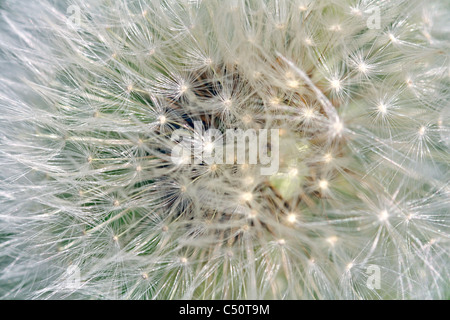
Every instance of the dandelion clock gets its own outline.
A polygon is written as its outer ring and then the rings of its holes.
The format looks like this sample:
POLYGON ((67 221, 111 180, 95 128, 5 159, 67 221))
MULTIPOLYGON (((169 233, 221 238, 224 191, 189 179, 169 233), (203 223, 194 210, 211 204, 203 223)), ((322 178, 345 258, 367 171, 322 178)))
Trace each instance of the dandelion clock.
POLYGON ((398 0, 229 0, 133 0, 3 1, 0 5, 0 293, 1 299, 449 299, 449 190, 450 6, 446 1, 398 0))

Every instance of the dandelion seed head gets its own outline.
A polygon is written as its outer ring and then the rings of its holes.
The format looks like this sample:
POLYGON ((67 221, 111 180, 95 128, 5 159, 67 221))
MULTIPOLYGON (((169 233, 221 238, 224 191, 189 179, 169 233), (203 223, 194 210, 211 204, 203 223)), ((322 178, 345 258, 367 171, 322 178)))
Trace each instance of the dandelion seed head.
POLYGON ((387 30, 370 28, 369 9, 364 1, 216 1, 178 0, 100 1, 96 4, 83 0, 73 2, 81 11, 81 23, 74 22, 64 4, 46 0, 34 2, 8 0, 2 4, 0 107, 0 262, 0 298, 63 299, 374 299, 441 299, 446 298, 449 260, 445 241, 448 229, 448 115, 448 39, 442 36, 449 9, 432 0, 405 8, 403 0, 380 1, 377 5, 387 30), (357 273, 377 264, 383 271, 382 288, 375 293, 357 273), (82 286, 74 291, 60 283, 69 262, 79 267, 82 286), (227 132, 247 132, 246 141, 229 153, 227 132), (269 174, 263 174, 263 169, 275 169, 269 174))

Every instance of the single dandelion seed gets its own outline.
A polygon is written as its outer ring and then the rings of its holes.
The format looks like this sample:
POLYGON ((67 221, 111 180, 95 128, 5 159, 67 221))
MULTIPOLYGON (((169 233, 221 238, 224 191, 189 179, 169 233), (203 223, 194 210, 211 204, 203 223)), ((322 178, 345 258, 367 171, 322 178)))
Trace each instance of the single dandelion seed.
POLYGON ((406 81, 405 81, 408 87, 412 87, 413 85, 413 81, 409 78, 407 78, 406 81))
POLYGON ((246 192, 241 195, 241 199, 245 202, 248 202, 252 201, 253 198, 253 194, 249 192, 246 192))
POLYGON ((312 108, 304 108, 303 110, 303 114, 306 119, 310 119, 314 117, 314 112, 312 108))
POLYGON ((422 126, 420 127, 418 132, 420 136, 424 136, 426 131, 426 130, 425 126, 422 126))
POLYGON ((295 213, 290 213, 287 217, 287 219, 288 223, 292 223, 291 224, 296 222, 297 221, 297 217, 295 213))
POLYGON ((362 15, 362 13, 360 9, 356 7, 352 7, 351 10, 351 12, 353 15, 360 16, 362 15))
POLYGON ((319 186, 322 191, 323 189, 323 191, 328 189, 329 183, 327 180, 320 180, 319 182, 319 186))
POLYGON ((281 103, 281 99, 277 97, 274 97, 270 99, 270 104, 273 106, 277 106, 281 103))
POLYGON ((185 257, 181 257, 179 260, 181 264, 186 265, 188 263, 188 259, 185 257))
POLYGON ((189 89, 189 86, 188 86, 184 84, 182 84, 181 86, 180 84, 179 90, 179 94, 181 95, 185 94, 189 89))
POLYGON ((358 71, 364 74, 367 74, 368 72, 368 65, 366 63, 362 62, 358 64, 358 71))
POLYGON ((379 221, 383 222, 387 220, 388 220, 389 216, 389 214, 387 210, 383 210, 379 213, 378 217, 379 221))
POLYGON ((380 113, 382 114, 386 114, 387 112, 387 107, 384 103, 380 103, 377 108, 380 113))
POLYGON ((252 75, 254 79, 259 79, 262 75, 262 73, 258 71, 254 71, 252 75))
POLYGON ((398 41, 398 39, 391 33, 388 34, 388 35, 391 42, 393 43, 397 43, 398 41))
POLYGON ((342 30, 340 25, 338 23, 337 25, 333 25, 328 29, 331 31, 338 32, 342 30))
POLYGON ((333 157, 331 153, 328 153, 324 155, 323 160, 326 163, 330 163, 333 159, 333 157))
POLYGON ((252 116, 250 115, 245 115, 243 118, 243 122, 246 124, 250 124, 252 121, 252 116))
POLYGON ((338 79, 332 79, 330 82, 331 88, 335 90, 337 92, 339 92, 341 89, 341 81, 338 79))
POLYGON ((305 45, 312 46, 313 44, 313 40, 309 37, 308 37, 304 39, 304 42, 307 44, 305 45))
POLYGON ((161 114, 158 118, 158 120, 161 125, 165 124, 167 120, 166 116, 162 115, 161 114))
POLYGON ((246 178, 245 176, 244 182, 246 185, 250 185, 254 183, 255 179, 251 176, 247 176, 246 178))
POLYGON ((229 109, 232 105, 232 100, 230 99, 225 99, 223 102, 224 105, 226 109, 229 109))
POLYGON ((333 247, 334 247, 338 240, 338 237, 336 236, 332 236, 330 237, 329 237, 325 240, 333 247))
POLYGON ((256 210, 252 210, 248 213, 248 217, 252 219, 256 218, 258 216, 258 212, 256 210))
POLYGON ((297 168, 293 168, 289 170, 288 174, 290 177, 294 177, 298 175, 298 173, 299 173, 297 168))
POLYGON ((343 126, 342 122, 338 120, 334 123, 332 129, 333 127, 333 132, 335 135, 339 135, 342 131, 343 130, 343 126))

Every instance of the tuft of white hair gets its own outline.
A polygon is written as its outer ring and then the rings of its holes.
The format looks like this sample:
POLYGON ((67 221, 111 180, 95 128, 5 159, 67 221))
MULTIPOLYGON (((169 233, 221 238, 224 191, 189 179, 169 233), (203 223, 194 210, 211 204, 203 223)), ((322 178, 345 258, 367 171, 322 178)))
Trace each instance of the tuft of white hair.
POLYGON ((401 0, 381 1, 357 0, 254 0, 130 0, 20 1, 4 0, 0 5, 0 298, 193 299, 449 299, 449 209, 450 205, 449 108, 449 5, 439 1, 401 0), (180 127, 192 131, 196 121, 211 129, 280 129, 280 165, 277 174, 261 176, 259 164, 172 163, 170 153, 175 144, 170 135, 180 127))

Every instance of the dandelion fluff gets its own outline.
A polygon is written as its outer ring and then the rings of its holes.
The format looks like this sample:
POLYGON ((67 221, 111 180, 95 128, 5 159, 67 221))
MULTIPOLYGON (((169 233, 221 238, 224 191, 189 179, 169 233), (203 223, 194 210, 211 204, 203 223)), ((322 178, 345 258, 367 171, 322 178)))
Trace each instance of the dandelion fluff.
POLYGON ((449 289, 449 86, 449 6, 441 1, 304 1, 184 1, 176 0, 4 1, 0 6, 0 167, 0 298, 197 299, 448 299, 449 289), (218 149, 220 140, 205 140, 195 132, 195 122, 224 134, 227 129, 279 129, 279 171, 262 176, 259 163, 214 163, 182 158, 175 164, 170 155, 177 143, 171 135, 180 128, 191 135, 194 148, 218 149), (379 286, 368 285, 368 271, 375 267, 380 271, 379 286), (374 4, 380 13, 380 28, 372 28, 369 22, 374 4))

